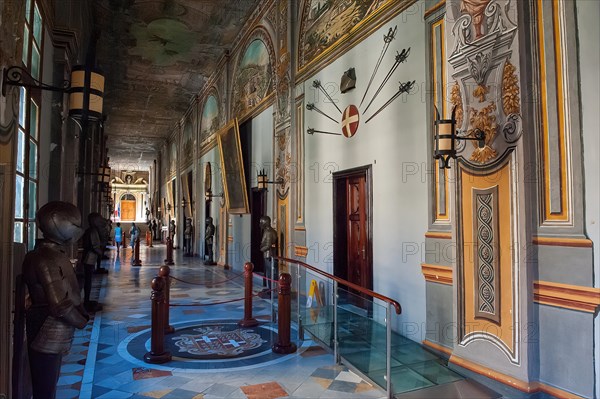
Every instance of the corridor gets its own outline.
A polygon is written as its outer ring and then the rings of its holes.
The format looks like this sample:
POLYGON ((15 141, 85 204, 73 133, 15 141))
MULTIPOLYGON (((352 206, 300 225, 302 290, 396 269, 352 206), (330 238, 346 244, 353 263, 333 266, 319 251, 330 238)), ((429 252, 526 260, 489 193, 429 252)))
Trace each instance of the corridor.
MULTIPOLYGON (((64 357, 57 392, 57 398, 158 398, 171 399, 249 398, 262 399, 283 397, 300 398, 385 398, 385 392, 368 384, 342 366, 336 366, 332 355, 306 339, 295 354, 287 355, 272 354, 269 341, 255 353, 242 360, 229 359, 225 361, 187 359, 173 352, 173 361, 163 365, 150 365, 143 361, 143 355, 149 348, 149 333, 151 317, 150 284, 163 262, 166 247, 157 244, 153 248, 141 247, 142 267, 131 267, 131 251, 128 247, 117 257, 114 248, 109 249, 110 258, 102 263, 109 271, 109 275, 95 275, 95 292, 104 308, 91 319, 86 329, 77 332, 69 355, 64 357)), ((175 251, 171 275, 180 279, 205 285, 188 285, 173 280, 171 291, 171 304, 224 302, 243 297, 243 279, 238 271, 225 270, 217 266, 204 266, 198 258, 184 258, 181 251, 175 251)), ((178 330, 188 325, 211 320, 240 320, 243 316, 243 300, 211 306, 179 306, 171 308, 171 324, 178 330)), ((254 315, 260 321, 269 321, 268 301, 254 300, 254 315)), ((265 341, 272 339, 268 334, 262 336, 265 341)))

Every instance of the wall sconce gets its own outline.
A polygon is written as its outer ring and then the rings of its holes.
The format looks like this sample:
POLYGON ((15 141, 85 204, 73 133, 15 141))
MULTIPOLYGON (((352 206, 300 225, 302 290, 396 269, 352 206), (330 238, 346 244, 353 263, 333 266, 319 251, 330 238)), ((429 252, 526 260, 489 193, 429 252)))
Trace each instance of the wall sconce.
POLYGON ((2 86, 2 96, 6 95, 7 85, 17 86, 36 89, 53 91, 65 93, 69 93, 69 116, 76 121, 84 121, 88 119, 95 121, 102 121, 104 87, 105 79, 100 70, 93 68, 87 68, 81 65, 72 67, 71 78, 71 82, 65 82, 64 87, 59 87, 48 85, 32 77, 26 69, 18 66, 13 66, 3 69, 2 86))
POLYGON ((455 107, 452 111, 451 119, 440 119, 440 116, 436 106, 434 107, 436 112, 435 129, 435 142, 434 159, 440 159, 440 169, 446 168, 450 168, 449 163, 450 158, 456 159, 455 140, 474 140, 478 141, 478 147, 482 149, 485 145, 485 132, 479 129, 473 129, 474 137, 467 137, 459 135, 467 132, 463 131, 456 131, 455 107))
POLYGON ((260 190, 266 190, 267 188, 267 184, 279 184, 283 187, 284 183, 284 179, 280 178, 276 181, 268 181, 268 178, 266 174, 266 171, 263 169, 258 172, 257 179, 257 188, 260 190))
POLYGON ((223 193, 216 195, 212 194, 212 191, 210 190, 206 190, 205 193, 205 201, 209 202, 214 197, 224 198, 224 194, 223 193))

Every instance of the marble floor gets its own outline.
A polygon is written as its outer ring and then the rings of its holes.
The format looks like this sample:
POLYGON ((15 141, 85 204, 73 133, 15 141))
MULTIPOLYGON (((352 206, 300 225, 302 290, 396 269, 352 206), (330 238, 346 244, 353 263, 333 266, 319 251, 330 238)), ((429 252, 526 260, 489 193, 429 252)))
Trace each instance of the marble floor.
MULTIPOLYGON (((334 356, 309 340, 301 341, 297 353, 286 355, 273 355, 268 341, 277 339, 276 333, 270 322, 270 306, 266 300, 256 299, 254 305, 254 315, 264 327, 260 335, 268 347, 257 347, 244 358, 232 358, 218 362, 208 359, 193 359, 173 352, 173 362, 158 365, 143 362, 143 356, 150 348, 149 334, 151 321, 150 283, 164 261, 165 247, 156 244, 153 248, 141 246, 142 267, 131 267, 131 249, 127 248, 118 255, 111 248, 109 259, 103 261, 103 266, 109 270, 109 274, 94 276, 94 294, 105 307, 95 314, 85 329, 76 332, 71 352, 64 357, 56 398, 133 398, 196 399, 237 398, 264 399, 285 397, 296 398, 384 398, 387 394, 378 387, 371 385, 343 366, 335 365, 334 356)), ((212 323, 233 322, 243 318, 243 301, 233 301, 243 297, 243 280, 240 271, 226 270, 218 266, 204 266, 198 258, 185 258, 179 249, 175 254, 171 275, 193 284, 173 281, 171 291, 171 303, 182 305, 171 307, 170 321, 177 331, 169 339, 179 345, 186 340, 176 336, 179 331, 212 323)), ((237 347, 243 339, 225 341, 237 347)), ((183 337, 197 337, 187 332, 183 337)), ((292 330, 292 341, 298 338, 292 330)))

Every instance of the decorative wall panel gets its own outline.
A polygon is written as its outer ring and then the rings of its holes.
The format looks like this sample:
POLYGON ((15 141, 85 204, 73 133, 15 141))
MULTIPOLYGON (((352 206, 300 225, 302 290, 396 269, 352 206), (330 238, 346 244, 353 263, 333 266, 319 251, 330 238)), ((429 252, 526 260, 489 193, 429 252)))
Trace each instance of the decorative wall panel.
POLYGON ((476 317, 488 319, 500 324, 500 292, 498 238, 498 186, 482 189, 472 188, 472 202, 475 214, 473 232, 474 254, 474 263, 475 285, 477 292, 474 309, 476 317))
MULTIPOLYGON (((433 101, 434 105, 443 117, 448 117, 446 88, 446 73, 445 34, 445 21, 442 15, 438 20, 434 22, 430 25, 431 44, 430 48, 432 63, 431 77, 433 93, 433 101)), ((448 198, 448 173, 447 169, 439 169, 439 159, 434 164, 435 168, 434 172, 435 178, 434 190, 435 202, 435 215, 434 222, 449 223, 448 198)))
POLYGON ((538 43, 540 88, 541 101, 540 109, 542 120, 540 132, 540 148, 539 152, 541 156, 543 197, 542 204, 542 222, 551 225, 572 223, 571 203, 572 199, 571 172, 571 157, 569 145, 570 139, 570 112, 569 101, 564 100, 570 93, 569 82, 566 76, 566 58, 564 50, 564 6, 558 1, 547 1, 537 0, 538 43))
POLYGON ((484 175, 475 174, 460 166, 457 185, 458 195, 462 200, 459 212, 461 231, 459 238, 459 295, 460 299, 459 338, 461 345, 465 345, 474 340, 487 340, 501 349, 513 361, 517 360, 517 324, 519 311, 518 302, 518 262, 514 253, 512 244, 515 238, 514 212, 512 199, 513 193, 512 184, 511 158, 497 170, 484 175))

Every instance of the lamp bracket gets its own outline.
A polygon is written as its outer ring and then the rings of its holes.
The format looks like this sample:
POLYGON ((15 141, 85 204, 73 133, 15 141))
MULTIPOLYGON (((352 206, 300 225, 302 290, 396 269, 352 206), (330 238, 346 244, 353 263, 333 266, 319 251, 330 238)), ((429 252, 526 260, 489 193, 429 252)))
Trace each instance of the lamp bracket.
POLYGON ((10 85, 59 92, 67 92, 71 89, 69 81, 64 81, 63 87, 59 87, 46 84, 32 77, 28 70, 19 66, 12 66, 8 68, 3 68, 2 77, 2 96, 6 96, 6 89, 7 85, 10 85))

